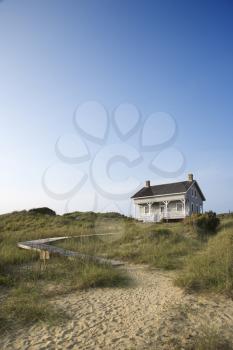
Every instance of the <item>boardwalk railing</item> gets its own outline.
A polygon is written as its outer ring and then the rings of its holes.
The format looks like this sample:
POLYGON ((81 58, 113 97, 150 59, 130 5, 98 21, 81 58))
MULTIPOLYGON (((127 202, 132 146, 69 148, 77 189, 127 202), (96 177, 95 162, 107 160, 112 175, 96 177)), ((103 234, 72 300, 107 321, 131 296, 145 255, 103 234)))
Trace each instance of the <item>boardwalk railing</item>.
POLYGON ((85 237, 104 236, 109 236, 115 234, 97 234, 95 235, 68 236, 57 237, 42 239, 22 242, 18 242, 17 245, 19 248, 37 251, 40 253, 40 255, 47 259, 49 258, 50 254, 63 256, 66 257, 77 257, 82 259, 96 262, 102 264, 109 264, 113 266, 119 266, 125 264, 121 261, 115 260, 94 256, 73 251, 64 249, 50 244, 49 243, 70 238, 81 238, 85 237), (47 254, 41 254, 45 252, 47 254))

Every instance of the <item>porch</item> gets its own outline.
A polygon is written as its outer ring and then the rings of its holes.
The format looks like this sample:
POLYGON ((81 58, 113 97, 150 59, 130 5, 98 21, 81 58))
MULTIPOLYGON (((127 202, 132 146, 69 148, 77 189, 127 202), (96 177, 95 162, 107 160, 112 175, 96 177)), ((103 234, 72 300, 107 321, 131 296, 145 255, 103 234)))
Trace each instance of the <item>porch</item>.
POLYGON ((137 213, 135 216, 137 219, 146 222, 159 222, 164 219, 165 220, 174 220, 183 219, 189 214, 188 212, 188 208, 186 208, 186 203, 185 199, 181 199, 177 200, 163 201, 158 202, 140 203, 137 204, 137 213))
POLYGON ((179 213, 172 212, 165 214, 160 214, 146 215, 138 216, 137 219, 142 221, 145 222, 159 222, 163 220, 179 220, 184 219, 186 215, 183 213, 179 213))

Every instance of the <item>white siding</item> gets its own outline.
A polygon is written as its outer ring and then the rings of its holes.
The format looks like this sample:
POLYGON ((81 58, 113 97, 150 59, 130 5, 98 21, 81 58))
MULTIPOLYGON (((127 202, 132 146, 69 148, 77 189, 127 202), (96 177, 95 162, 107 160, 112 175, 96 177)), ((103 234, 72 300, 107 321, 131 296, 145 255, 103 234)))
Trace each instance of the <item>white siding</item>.
POLYGON ((201 197, 195 182, 186 193, 169 195, 139 198, 134 199, 134 203, 137 208, 137 217, 143 220, 154 221, 158 221, 162 218, 182 218, 191 214, 201 212, 203 207, 203 201, 201 197), (161 211, 161 206, 164 206, 164 211, 161 211), (191 210, 193 206, 193 211, 191 210), (144 208, 147 207, 147 210, 144 208), (166 201, 167 205, 165 205, 166 201))
POLYGON ((200 208, 203 208, 203 202, 202 197, 201 197, 196 185, 194 184, 188 191, 186 195, 187 201, 186 207, 189 214, 190 215, 193 213, 197 213, 202 211, 201 210, 200 208), (193 209, 194 209, 192 213, 192 206, 193 204, 193 209))

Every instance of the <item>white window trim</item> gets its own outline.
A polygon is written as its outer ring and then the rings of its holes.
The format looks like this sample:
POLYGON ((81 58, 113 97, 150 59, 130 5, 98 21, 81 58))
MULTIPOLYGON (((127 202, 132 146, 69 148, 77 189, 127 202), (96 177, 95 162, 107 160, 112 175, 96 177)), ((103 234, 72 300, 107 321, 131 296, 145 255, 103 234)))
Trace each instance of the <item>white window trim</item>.
POLYGON ((146 215, 150 213, 150 209, 148 204, 147 203, 144 207, 144 214, 146 215), (148 211, 147 212, 147 210, 148 210, 148 211))
POLYGON ((179 212, 184 210, 183 205, 182 203, 177 202, 176 205, 176 211, 178 211, 179 212), (181 205, 181 210, 178 210, 178 205, 181 205))
POLYGON ((165 205, 164 204, 160 204, 160 212, 161 214, 165 212, 165 205), (163 210, 162 211, 162 209, 163 209, 163 210))

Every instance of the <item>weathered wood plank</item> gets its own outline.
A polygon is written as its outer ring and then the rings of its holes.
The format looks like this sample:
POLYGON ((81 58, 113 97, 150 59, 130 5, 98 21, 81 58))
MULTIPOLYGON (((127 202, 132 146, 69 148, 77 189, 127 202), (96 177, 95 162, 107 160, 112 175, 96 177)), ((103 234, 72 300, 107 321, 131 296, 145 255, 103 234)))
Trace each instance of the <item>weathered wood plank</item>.
POLYGON ((35 240, 16 243, 19 248, 38 251, 41 255, 41 252, 47 252, 47 257, 51 254, 63 256, 68 257, 76 257, 80 258, 84 260, 88 260, 103 264, 109 264, 113 266, 119 266, 125 264, 121 261, 109 259, 108 259, 96 256, 92 256, 87 254, 76 252, 51 245, 48 243, 69 238, 87 237, 112 235, 114 234, 100 234, 96 235, 91 235, 73 236, 69 236, 57 237, 35 240))

